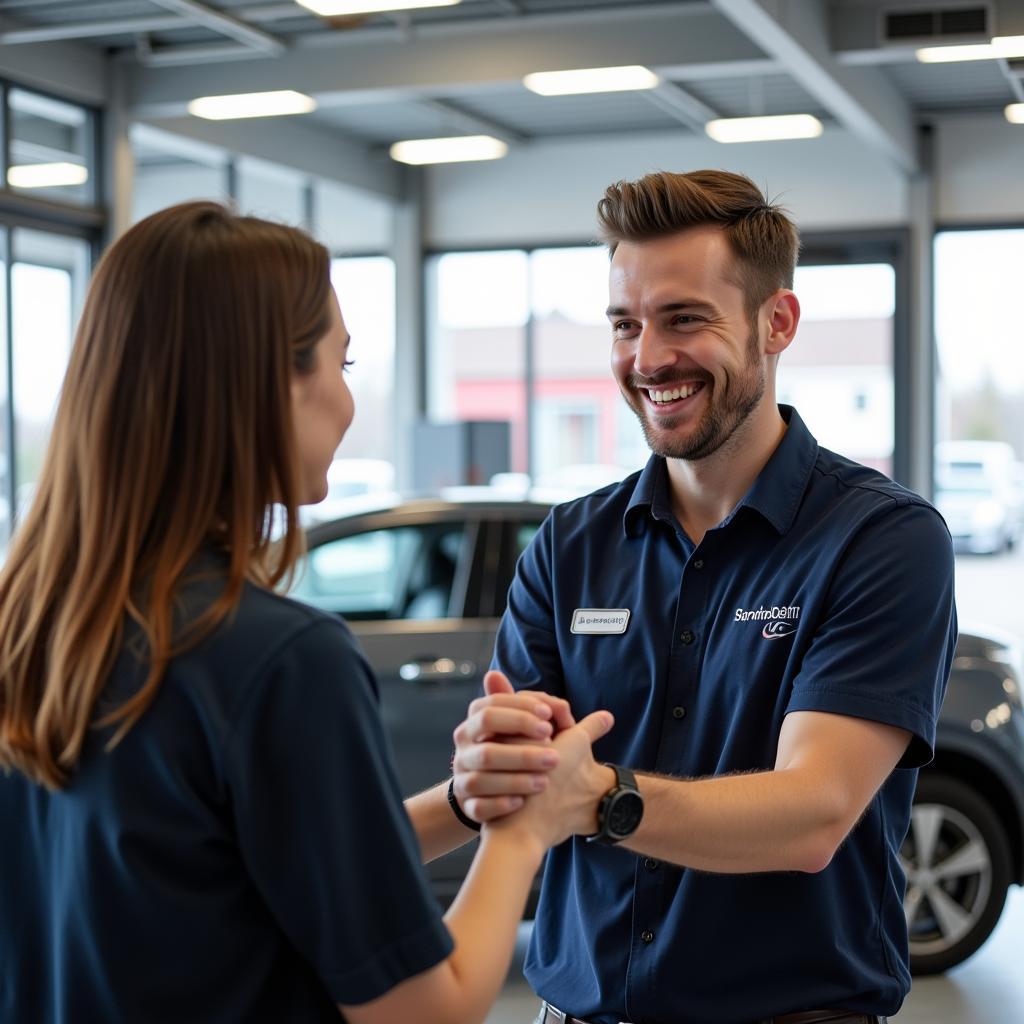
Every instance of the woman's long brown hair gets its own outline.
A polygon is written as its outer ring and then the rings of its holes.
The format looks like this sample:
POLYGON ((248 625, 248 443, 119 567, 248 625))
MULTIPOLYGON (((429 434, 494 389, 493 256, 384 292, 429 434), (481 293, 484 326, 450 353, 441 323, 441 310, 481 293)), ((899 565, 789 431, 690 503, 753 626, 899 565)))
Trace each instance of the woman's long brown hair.
POLYGON ((329 327, 329 258, 325 249, 297 230, 234 214, 216 203, 196 202, 160 211, 131 228, 100 260, 86 299, 36 493, 0 574, 0 764, 51 788, 65 786, 91 724, 116 725, 115 744, 153 702, 170 658, 208 633, 237 606, 246 580, 273 587, 288 575, 302 547, 296 507, 300 498, 291 415, 291 377, 315 367, 314 348, 329 327), (226 584, 220 598, 180 637, 173 622, 173 601, 187 568, 211 545, 226 553, 226 584), (147 678, 136 694, 96 722, 97 701, 120 649, 129 617, 137 622, 147 640, 147 678), (284 538, 271 538, 271 504, 283 505, 284 538))

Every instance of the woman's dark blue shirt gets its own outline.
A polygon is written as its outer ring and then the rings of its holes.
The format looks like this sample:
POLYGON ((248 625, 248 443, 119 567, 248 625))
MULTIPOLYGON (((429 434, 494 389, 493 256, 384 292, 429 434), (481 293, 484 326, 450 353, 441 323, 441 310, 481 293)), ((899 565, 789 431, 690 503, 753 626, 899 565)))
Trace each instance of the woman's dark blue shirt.
MULTIPOLYGON (((453 945, 421 872, 416 838, 405 812, 379 716, 374 678, 343 622, 249 585, 234 616, 197 647, 173 660, 153 704, 116 747, 104 750, 111 731, 93 730, 67 788, 52 793, 16 773, 0 777, 0 1021, 9 1024, 146 1022, 338 1021, 337 1004, 363 1003, 446 958, 453 945)), ((124 699, 139 687, 147 669, 126 643, 103 696, 104 705, 124 699)), ((217 591, 207 584, 187 590, 187 614, 200 611, 217 591)))

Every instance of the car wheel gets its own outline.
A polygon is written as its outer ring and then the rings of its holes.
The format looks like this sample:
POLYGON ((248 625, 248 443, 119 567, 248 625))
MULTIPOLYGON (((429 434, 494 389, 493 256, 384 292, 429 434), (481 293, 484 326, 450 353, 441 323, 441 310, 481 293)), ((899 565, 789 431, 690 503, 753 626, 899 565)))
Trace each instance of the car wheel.
POLYGON ((917 975, 942 973, 973 954, 991 933, 1001 914, 1012 877, 1010 843, 991 805, 977 790, 954 778, 938 774, 923 774, 919 779, 913 805, 910 830, 899 855, 908 879, 904 907, 909 931, 911 972, 917 975))

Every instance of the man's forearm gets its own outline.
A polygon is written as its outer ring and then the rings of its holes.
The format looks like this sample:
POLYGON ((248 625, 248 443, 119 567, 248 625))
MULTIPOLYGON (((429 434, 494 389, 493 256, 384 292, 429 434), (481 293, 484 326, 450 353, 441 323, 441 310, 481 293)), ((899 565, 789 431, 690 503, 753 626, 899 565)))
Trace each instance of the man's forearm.
POLYGON ((419 841, 423 862, 427 863, 456 849, 475 838, 479 834, 462 825, 455 817, 447 799, 448 779, 431 788, 405 800, 405 808, 412 822, 419 841))
POLYGON ((652 858, 716 873, 744 873, 770 871, 819 871, 827 865, 850 825, 850 809, 817 778, 796 770, 779 770, 690 781, 645 775, 636 777, 645 802, 644 818, 636 832, 621 845, 652 858))

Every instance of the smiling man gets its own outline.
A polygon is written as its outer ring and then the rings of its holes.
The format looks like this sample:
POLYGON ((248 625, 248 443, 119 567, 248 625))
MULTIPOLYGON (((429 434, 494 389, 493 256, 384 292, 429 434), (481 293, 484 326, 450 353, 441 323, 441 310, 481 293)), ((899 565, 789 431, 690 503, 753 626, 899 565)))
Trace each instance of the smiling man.
POLYGON ((573 716, 609 708, 617 722, 580 777, 576 837, 550 853, 525 974, 543 1001, 538 1022, 701 1024, 876 1022, 897 1011, 910 985, 900 849, 908 827, 917 768, 929 760, 956 636, 951 541, 940 517, 926 501, 876 472, 819 447, 795 410, 775 403, 776 365, 798 330, 800 307, 792 286, 799 245, 796 226, 746 178, 719 171, 660 173, 609 187, 598 209, 610 255, 611 369, 653 452, 640 474, 554 509, 519 563, 486 689, 456 733, 455 776, 444 846, 470 834, 455 815, 485 822, 506 813, 543 782, 536 714, 563 725, 573 716))

